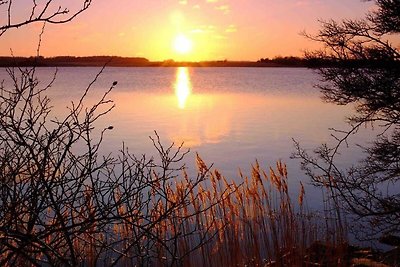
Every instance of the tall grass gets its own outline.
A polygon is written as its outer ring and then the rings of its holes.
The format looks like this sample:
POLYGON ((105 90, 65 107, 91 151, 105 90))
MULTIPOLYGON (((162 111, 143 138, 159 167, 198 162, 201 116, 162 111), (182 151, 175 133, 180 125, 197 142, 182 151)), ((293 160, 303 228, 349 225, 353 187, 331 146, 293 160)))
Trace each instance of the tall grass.
MULTIPOLYGON (((113 217, 105 224, 100 225, 92 224, 89 229, 84 229, 69 237, 76 254, 83 266, 313 266, 321 264, 325 266, 346 266, 344 255, 344 229, 336 229, 343 226, 331 222, 326 223, 310 212, 304 203, 305 191, 301 182, 298 196, 293 201, 288 186, 288 173, 285 165, 279 161, 275 168, 266 171, 256 162, 252 166, 250 175, 239 174, 242 182, 238 184, 222 175, 217 169, 211 170, 198 155, 197 158, 198 178, 192 180, 183 169, 182 175, 175 176, 165 184, 154 170, 150 173, 154 180, 151 188, 137 191, 137 196, 127 198, 124 194, 124 188, 120 187, 113 191, 113 201, 118 204, 113 217)), ((65 208, 63 216, 74 220, 75 225, 81 220, 85 221, 96 213, 96 194, 88 186, 80 210, 65 208)), ((63 233, 59 231, 55 231, 43 240, 38 240, 57 250, 51 253, 69 253, 67 249, 63 249, 64 243, 57 243, 63 233)), ((39 264, 46 261, 47 256, 38 252, 34 257, 39 264)), ((58 224, 49 220, 48 224, 58 224)), ((6 259, 7 253, 0 256, 6 259)), ((45 216, 52 217, 50 212, 45 216)), ((64 265, 56 262, 55 265, 64 265)))
MULTIPOLYGON (((238 185, 224 177, 217 169, 210 173, 211 186, 201 191, 201 197, 196 205, 205 206, 213 199, 220 199, 221 201, 201 215, 195 223, 200 224, 211 225, 218 234, 215 239, 203 246, 200 250, 207 251, 200 257, 189 257, 190 266, 305 266, 317 264, 336 266, 344 265, 344 250, 345 242, 344 229, 338 229, 334 218, 323 220, 310 212, 304 204, 305 191, 303 186, 300 182, 300 189, 297 200, 293 201, 289 193, 288 184, 288 176, 286 166, 279 161, 275 169, 269 168, 268 173, 256 162, 252 167, 250 176, 246 176, 240 173, 243 183, 238 185), (321 224, 324 220, 330 223, 321 224)), ((204 164, 201 160, 199 164, 204 164)))

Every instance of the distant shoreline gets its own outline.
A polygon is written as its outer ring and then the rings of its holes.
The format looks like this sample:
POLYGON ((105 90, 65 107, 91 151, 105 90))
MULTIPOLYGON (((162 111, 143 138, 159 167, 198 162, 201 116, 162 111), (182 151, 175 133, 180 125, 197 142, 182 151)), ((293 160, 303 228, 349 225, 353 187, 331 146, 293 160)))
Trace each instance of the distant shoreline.
POLYGON ((43 57, 0 57, 0 67, 73 67, 97 67, 106 65, 109 67, 307 67, 307 60, 302 58, 292 57, 281 57, 273 59, 261 59, 257 61, 230 61, 226 60, 191 62, 180 62, 172 60, 158 61, 149 61, 148 59, 140 57, 123 57, 101 56, 78 57, 66 56, 51 57, 47 58, 43 57))
POLYGON ((324 58, 311 58, 289 57, 262 58, 257 61, 234 61, 224 60, 208 61, 192 62, 168 60, 162 61, 151 61, 142 57, 128 57, 106 56, 87 56, 83 57, 65 56, 50 57, 46 58, 41 56, 37 57, 18 57, 0 56, 0 67, 101 67, 106 65, 108 67, 242 67, 265 68, 271 67, 312 68, 336 67, 340 68, 344 67, 349 68, 355 67, 359 68, 366 67, 380 67, 384 66, 386 69, 390 65, 396 68, 400 67, 400 61, 390 62, 379 60, 368 60, 352 59, 345 61, 336 61, 324 58))

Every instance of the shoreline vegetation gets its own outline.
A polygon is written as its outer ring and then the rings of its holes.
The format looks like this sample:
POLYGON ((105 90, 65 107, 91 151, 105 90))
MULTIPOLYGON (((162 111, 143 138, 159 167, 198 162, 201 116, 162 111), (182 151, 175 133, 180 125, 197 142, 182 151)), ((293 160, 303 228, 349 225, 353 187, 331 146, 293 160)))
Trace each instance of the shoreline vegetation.
POLYGON ((31 67, 35 66, 40 67, 90 67, 103 66, 106 62, 108 67, 181 67, 179 66, 188 67, 306 67, 308 64, 308 60, 303 58, 295 57, 277 57, 273 59, 263 58, 257 61, 231 61, 225 60, 203 61, 196 62, 184 61, 175 61, 171 59, 162 61, 151 61, 143 57, 130 57, 108 56, 90 56, 78 57, 72 56, 40 57, 16 57, 0 56, 0 67, 31 67))
POLYGON ((160 61, 151 61, 143 57, 130 57, 108 56, 85 56, 81 57, 71 56, 67 56, 45 57, 41 56, 29 57, 22 57, 0 56, 0 67, 100 67, 106 64, 109 67, 311 67, 323 64, 327 64, 327 62, 318 62, 314 59, 312 60, 304 58, 288 56, 284 57, 276 57, 272 59, 266 58, 262 58, 257 61, 240 61, 218 60, 193 62, 189 61, 175 61, 171 59, 160 61))
POLYGON ((151 61, 143 57, 98 56, 82 56, 84 57, 68 56, 45 57, 41 56, 23 57, 0 56, 0 67, 101 67, 105 65, 108 67, 259 67, 263 68, 274 67, 295 67, 310 68, 333 67, 347 67, 351 66, 356 68, 369 67, 373 66, 374 68, 387 67, 394 64, 400 68, 400 62, 396 61, 369 60, 351 59, 339 61, 332 59, 322 58, 317 56, 307 57, 279 56, 272 59, 266 58, 262 58, 256 61, 234 61, 224 60, 202 61, 195 62, 187 61, 175 61, 171 59, 162 61, 151 61))

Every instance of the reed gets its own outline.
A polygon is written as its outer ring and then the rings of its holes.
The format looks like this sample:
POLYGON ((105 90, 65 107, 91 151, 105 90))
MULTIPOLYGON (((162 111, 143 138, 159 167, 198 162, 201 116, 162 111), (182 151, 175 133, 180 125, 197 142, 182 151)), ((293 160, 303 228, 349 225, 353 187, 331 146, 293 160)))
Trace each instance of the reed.
MULTIPOLYGON (((345 265, 344 252, 344 229, 336 229, 335 221, 325 225, 304 206, 305 191, 301 183, 297 201, 293 201, 289 193, 287 168, 283 163, 278 162, 275 169, 270 168, 268 174, 257 162, 252 166, 250 177, 240 173, 243 183, 239 185, 223 176, 218 170, 211 171, 199 156, 197 162, 199 172, 205 179, 195 189, 186 172, 165 187, 165 201, 161 201, 153 191, 152 194, 151 212, 148 217, 142 213, 143 221, 137 220, 138 213, 129 214, 127 219, 114 223, 113 231, 116 241, 125 240, 118 244, 120 250, 137 241, 137 245, 124 252, 123 258, 118 265, 127 266, 143 265, 160 266, 310 266, 317 264, 336 266, 345 265), (141 229, 147 228, 146 223, 155 227, 141 236, 141 229), (144 252, 149 260, 135 258, 134 255, 144 252), (172 212, 164 216, 168 210, 172 212)), ((89 246, 85 251, 88 265, 93 261, 93 249, 89 246)), ((122 204, 119 213, 124 213, 124 204, 122 204)))
MULTIPOLYGON (((270 168, 266 172, 256 161, 251 167, 251 174, 247 176, 240 172, 242 183, 238 184, 222 175, 217 169, 211 170, 198 155, 197 158, 198 175, 194 180, 183 169, 180 176, 171 172, 158 172, 156 166, 152 165, 146 176, 148 187, 138 190, 136 196, 128 196, 126 192, 133 193, 120 184, 114 189, 112 197, 114 210, 109 212, 114 216, 108 216, 106 222, 90 224, 88 228, 77 231, 66 239, 60 238, 63 233, 54 211, 49 210, 47 224, 56 230, 45 237, 46 246, 57 248, 53 253, 66 254, 71 253, 65 240, 71 240, 75 257, 83 266, 313 266, 317 265, 332 266, 346 266, 344 229, 336 229, 343 226, 334 220, 325 223, 306 208, 304 186, 300 183, 299 195, 293 202, 288 186, 288 174, 285 164, 278 162, 275 168, 270 168)), ((84 189, 78 211, 72 207, 65 207, 63 214, 66 222, 73 221, 75 225, 99 216, 98 197, 95 187, 87 185, 84 189)), ((45 262, 51 255, 37 253, 34 257, 38 263, 45 262)))

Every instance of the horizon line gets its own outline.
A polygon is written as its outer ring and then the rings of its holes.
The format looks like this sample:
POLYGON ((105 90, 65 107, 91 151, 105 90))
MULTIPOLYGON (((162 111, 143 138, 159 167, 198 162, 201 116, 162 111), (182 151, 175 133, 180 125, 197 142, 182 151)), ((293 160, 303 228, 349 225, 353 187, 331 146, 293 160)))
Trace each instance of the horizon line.
POLYGON ((5 58, 9 59, 13 58, 20 59, 24 58, 27 59, 33 59, 37 58, 44 59, 70 58, 77 58, 75 59, 84 58, 108 58, 131 59, 142 59, 147 61, 151 63, 172 62, 190 63, 213 62, 258 62, 264 60, 268 60, 291 59, 307 59, 303 56, 296 56, 290 55, 282 56, 280 55, 272 57, 260 57, 258 60, 246 59, 237 60, 233 59, 219 59, 197 60, 180 60, 171 58, 159 60, 151 60, 144 56, 129 56, 107 55, 86 55, 82 56, 70 55, 43 56, 41 55, 37 56, 26 56, 4 55, 0 55, 0 60, 5 58))

